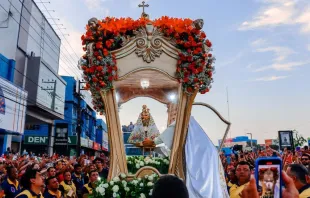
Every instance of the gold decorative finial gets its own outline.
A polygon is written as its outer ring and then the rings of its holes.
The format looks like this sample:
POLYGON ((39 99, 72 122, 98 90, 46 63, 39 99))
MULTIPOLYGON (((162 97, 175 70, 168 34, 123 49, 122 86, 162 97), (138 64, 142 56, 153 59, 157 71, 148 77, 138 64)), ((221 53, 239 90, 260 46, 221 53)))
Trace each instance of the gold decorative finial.
POLYGON ((149 5, 144 3, 146 2, 144 1, 142 1, 142 4, 139 4, 138 7, 142 7, 143 9, 142 15, 141 16, 145 18, 148 18, 148 14, 145 13, 145 7, 149 7, 149 5))

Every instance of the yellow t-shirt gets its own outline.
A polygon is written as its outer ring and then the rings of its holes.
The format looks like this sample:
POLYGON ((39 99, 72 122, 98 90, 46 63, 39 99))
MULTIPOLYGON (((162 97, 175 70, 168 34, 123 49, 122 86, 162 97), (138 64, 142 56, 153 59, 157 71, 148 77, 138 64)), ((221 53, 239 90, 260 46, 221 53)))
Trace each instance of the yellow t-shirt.
POLYGON ((310 188, 309 188, 305 190, 299 195, 299 198, 306 198, 310 197, 310 188))
POLYGON ((232 185, 229 191, 230 191, 230 198, 240 198, 240 195, 244 188, 248 183, 245 184, 240 186, 236 184, 232 185))

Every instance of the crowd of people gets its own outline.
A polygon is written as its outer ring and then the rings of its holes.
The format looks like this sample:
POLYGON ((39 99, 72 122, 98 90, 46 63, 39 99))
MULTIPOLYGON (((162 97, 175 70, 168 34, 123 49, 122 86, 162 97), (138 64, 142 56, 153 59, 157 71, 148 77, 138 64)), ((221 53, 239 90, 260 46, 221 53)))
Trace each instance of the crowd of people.
MULTIPOLYGON (((256 197, 257 192, 256 183, 254 178, 255 168, 255 160, 259 157, 278 157, 282 159, 282 179, 286 187, 287 191, 283 191, 282 197, 289 197, 310 198, 310 151, 306 145, 304 148, 299 148, 298 150, 292 151, 285 148, 283 152, 279 152, 268 147, 264 150, 259 150, 256 152, 240 151, 234 152, 230 155, 225 155, 225 153, 221 153, 220 157, 225 170, 228 191, 231 198, 248 197, 250 191, 254 196, 250 197, 256 197)), ((279 175, 272 173, 261 180, 265 180, 265 185, 270 185, 274 188, 275 183, 272 183, 277 180, 273 178, 275 177, 279 178, 279 175)), ((269 198, 274 196, 259 196, 265 198, 269 198)))
MULTIPOLYGON (((0 171, 1 189, 0 198, 27 198, 33 197, 60 198, 86 198, 95 190, 97 181, 107 178, 109 170, 109 157, 102 154, 98 157, 90 157, 82 154, 79 158, 53 155, 51 158, 46 155, 38 156, 26 153, 22 155, 8 153, 2 158, 0 158, 0 171)), ((262 151, 252 152, 236 152, 231 155, 219 154, 224 167, 227 180, 227 188, 231 198, 259 198, 257 197, 270 198, 267 196, 261 196, 257 188, 254 176, 255 162, 256 158, 261 157, 276 156, 282 158, 283 164, 282 177, 285 187, 282 192, 282 198, 310 198, 310 152, 307 146, 297 151, 291 151, 286 149, 282 152, 275 151, 270 148, 262 151)), ((160 178, 154 186, 153 197, 185 198, 189 197, 186 186, 183 181, 174 176, 167 175, 160 178)))
POLYGON ((109 171, 109 158, 101 153, 101 156, 96 158, 83 155, 77 158, 74 157, 70 159, 69 157, 53 155, 51 158, 46 155, 38 156, 31 155, 25 153, 20 156, 16 154, 6 154, 0 161, 1 197, 10 198, 38 197, 57 198, 63 197, 66 198, 77 198, 88 197, 88 195, 92 193, 98 179, 106 179, 109 171))

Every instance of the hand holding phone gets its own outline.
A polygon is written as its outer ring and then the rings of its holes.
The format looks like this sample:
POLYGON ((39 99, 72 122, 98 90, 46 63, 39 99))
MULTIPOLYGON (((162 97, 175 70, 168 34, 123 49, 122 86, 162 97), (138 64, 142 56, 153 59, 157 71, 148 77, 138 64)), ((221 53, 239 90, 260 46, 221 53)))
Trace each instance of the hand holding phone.
POLYGON ((281 195, 281 184, 282 178, 281 174, 282 166, 282 161, 280 158, 276 157, 267 157, 265 158, 259 158, 256 160, 255 167, 255 175, 257 188, 260 195, 260 197, 277 198, 283 197, 281 195))

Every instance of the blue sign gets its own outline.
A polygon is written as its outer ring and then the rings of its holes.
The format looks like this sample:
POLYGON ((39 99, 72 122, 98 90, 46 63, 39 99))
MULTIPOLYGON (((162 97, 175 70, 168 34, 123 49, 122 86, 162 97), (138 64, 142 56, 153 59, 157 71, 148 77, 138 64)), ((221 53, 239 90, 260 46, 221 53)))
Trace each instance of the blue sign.
POLYGON ((5 99, 2 88, 0 86, 0 114, 6 115, 5 114, 6 107, 5 103, 5 99))

